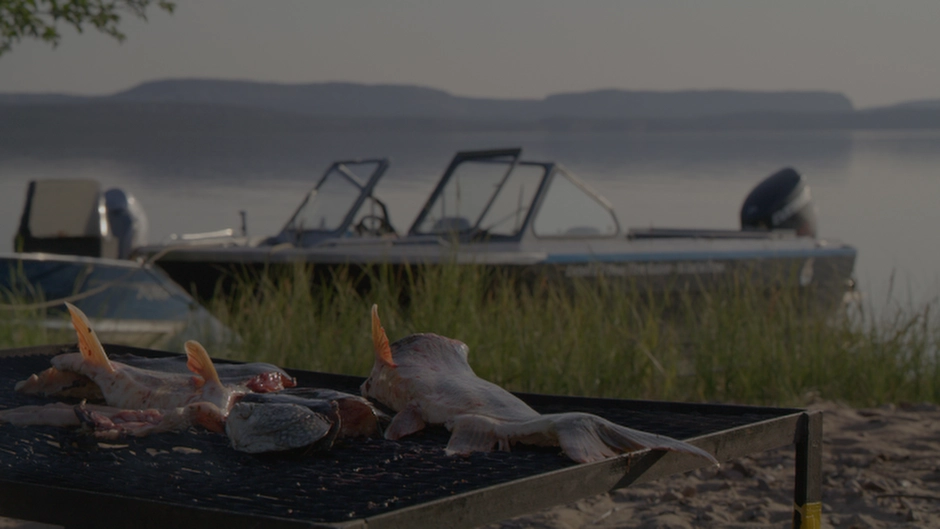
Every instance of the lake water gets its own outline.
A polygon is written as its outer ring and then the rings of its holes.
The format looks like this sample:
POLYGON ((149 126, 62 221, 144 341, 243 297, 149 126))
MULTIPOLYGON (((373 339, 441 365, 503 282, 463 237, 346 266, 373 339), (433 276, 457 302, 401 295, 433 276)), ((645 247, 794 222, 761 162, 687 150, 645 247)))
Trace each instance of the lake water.
POLYGON ((741 201, 760 179, 785 166, 793 166, 807 178, 818 208, 820 237, 842 239, 860 250, 855 272, 860 288, 875 308, 884 308, 893 277, 895 302, 922 304, 940 295, 940 208, 940 132, 883 132, 626 134, 617 132, 471 132, 433 133, 418 131, 380 132, 348 131, 337 133, 321 130, 304 139, 268 133, 230 143, 210 139, 158 142, 111 149, 106 135, 96 148, 54 149, 9 139, 0 144, 0 248, 11 250, 28 180, 39 178, 97 178, 105 187, 118 186, 136 195, 150 218, 150 242, 160 241, 173 233, 208 231, 240 225, 238 210, 246 210, 250 235, 276 234, 328 163, 336 159, 388 157, 393 165, 376 190, 388 203, 394 226, 404 233, 453 154, 459 150, 521 146, 525 158, 557 160, 611 200, 623 227, 694 227, 737 228, 741 201))

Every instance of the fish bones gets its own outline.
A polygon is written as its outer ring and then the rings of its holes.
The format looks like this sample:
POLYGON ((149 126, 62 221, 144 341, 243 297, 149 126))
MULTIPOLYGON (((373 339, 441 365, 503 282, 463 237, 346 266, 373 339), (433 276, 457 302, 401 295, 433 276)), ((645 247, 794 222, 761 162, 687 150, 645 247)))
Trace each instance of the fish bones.
POLYGON ((516 443, 546 446, 560 446, 566 455, 577 462, 590 462, 641 449, 667 450, 694 454, 717 464, 717 459, 706 451, 682 441, 621 426, 595 415, 584 413, 541 414, 501 387, 478 377, 468 363, 468 346, 460 341, 433 334, 413 334, 390 344, 378 316, 377 306, 372 306, 372 329, 375 360, 371 374, 361 387, 363 396, 374 399, 397 412, 385 432, 386 439, 398 439, 421 430, 428 424, 444 425, 452 433, 446 451, 451 454, 467 454, 480 451, 509 450, 516 443))

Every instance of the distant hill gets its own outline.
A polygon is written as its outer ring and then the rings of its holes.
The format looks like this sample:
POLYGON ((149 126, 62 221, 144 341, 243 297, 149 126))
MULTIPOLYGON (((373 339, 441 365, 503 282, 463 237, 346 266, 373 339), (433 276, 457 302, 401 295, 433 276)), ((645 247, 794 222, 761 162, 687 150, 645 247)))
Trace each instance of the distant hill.
POLYGON ((665 92, 643 91, 602 90, 589 92, 553 95, 546 98, 542 103, 544 117, 626 118, 657 118, 678 119, 750 113, 792 113, 803 114, 852 112, 854 108, 850 100, 843 94, 830 92, 804 91, 765 92, 722 90, 665 92))
POLYGON ((638 132, 761 130, 940 129, 940 100, 925 100, 872 109, 856 109, 845 95, 832 92, 810 91, 765 92, 724 90, 666 92, 607 90, 552 95, 542 99, 492 99, 455 96, 443 91, 424 87, 400 85, 370 85, 347 83, 285 84, 195 79, 152 81, 111 95, 90 97, 61 94, 0 94, 0 138, 10 144, 28 137, 48 143, 57 137, 70 144, 82 143, 85 133, 104 131, 116 135, 112 142, 119 144, 132 137, 139 140, 154 131, 170 131, 179 138, 200 134, 228 137, 255 130, 286 131, 307 135, 316 130, 349 130, 498 131, 520 130, 569 131, 612 130, 638 132))
POLYGON ((915 100, 884 107, 880 107, 872 110, 875 110, 909 109, 907 110, 920 109, 940 109, 940 99, 931 99, 927 100, 915 100))
POLYGON ((198 79, 180 79, 148 82, 112 95, 92 98, 58 95, 0 94, 0 104, 79 103, 84 100, 147 103, 208 104, 251 108, 318 116, 364 118, 418 118, 509 121, 560 118, 617 119, 656 118, 696 118, 741 113, 829 113, 850 112, 854 110, 851 100, 841 93, 810 91, 765 92, 722 90, 668 92, 607 90, 552 95, 543 99, 501 99, 454 96, 442 90, 408 85, 371 85, 348 83, 288 84, 198 79))
POLYGON ((87 101, 92 98, 82 96, 78 96, 62 94, 44 94, 22 93, 10 93, 4 94, 0 93, 0 105, 24 105, 47 104, 77 103, 87 101))

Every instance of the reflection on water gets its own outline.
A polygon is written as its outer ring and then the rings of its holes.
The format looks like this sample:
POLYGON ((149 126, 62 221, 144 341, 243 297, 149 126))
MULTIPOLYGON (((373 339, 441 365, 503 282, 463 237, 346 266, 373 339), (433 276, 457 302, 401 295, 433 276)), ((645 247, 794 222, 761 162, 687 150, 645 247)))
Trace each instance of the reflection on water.
POLYGON ((247 133, 180 137, 154 134, 144 140, 117 134, 40 142, 5 134, 0 148, 0 247, 11 248, 28 181, 37 178, 97 178, 105 187, 118 186, 136 195, 150 218, 151 240, 160 240, 173 233, 207 231, 240 226, 238 211, 246 210, 250 235, 268 235, 278 232, 314 181, 334 160, 389 156, 392 166, 376 190, 387 202, 396 229, 406 231, 452 155, 459 150, 523 146, 523 158, 558 161, 606 196, 614 206, 623 226, 737 227, 740 204, 756 182, 784 166, 792 166, 807 177, 819 210, 820 236, 839 238, 856 246, 860 253, 856 274, 871 297, 883 299, 892 272, 923 301, 939 293, 936 269, 940 269, 940 247, 935 227, 940 225, 940 214, 934 203, 940 192, 940 132, 852 133, 741 133, 636 134, 617 132, 432 132, 408 129, 382 132, 355 129, 304 131, 277 128, 247 133))

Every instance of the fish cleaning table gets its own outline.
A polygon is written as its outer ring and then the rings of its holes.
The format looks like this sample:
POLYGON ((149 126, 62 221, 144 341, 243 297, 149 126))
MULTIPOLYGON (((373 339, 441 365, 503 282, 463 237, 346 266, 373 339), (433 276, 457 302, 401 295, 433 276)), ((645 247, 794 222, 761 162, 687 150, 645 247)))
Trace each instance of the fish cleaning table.
MULTIPOLYGON (((72 528, 128 527, 143 528, 189 527, 207 529, 332 527, 336 528, 473 527, 634 484, 710 465, 706 460, 689 454, 642 451, 590 464, 575 464, 555 448, 516 447, 512 452, 498 452, 460 457, 444 455, 448 434, 443 428, 432 428, 401 440, 347 439, 323 453, 254 455, 232 451, 223 435, 193 430, 103 443, 71 430, 52 427, 21 427, 0 423, 0 516, 57 524, 72 528)), ((797 409, 641 401, 519 394, 539 412, 584 411, 630 427, 694 442, 724 461, 783 446, 796 445, 795 527, 818 527, 820 504, 822 415, 797 409)), ((52 355, 76 350, 74 345, 53 345, 0 351, 0 409, 30 404, 45 404, 52 400, 14 394, 14 383, 48 367, 52 355)), ((361 377, 292 370, 299 386, 331 388, 358 394, 361 377)), ((106 344, 107 352, 166 357, 171 353, 106 344)))

